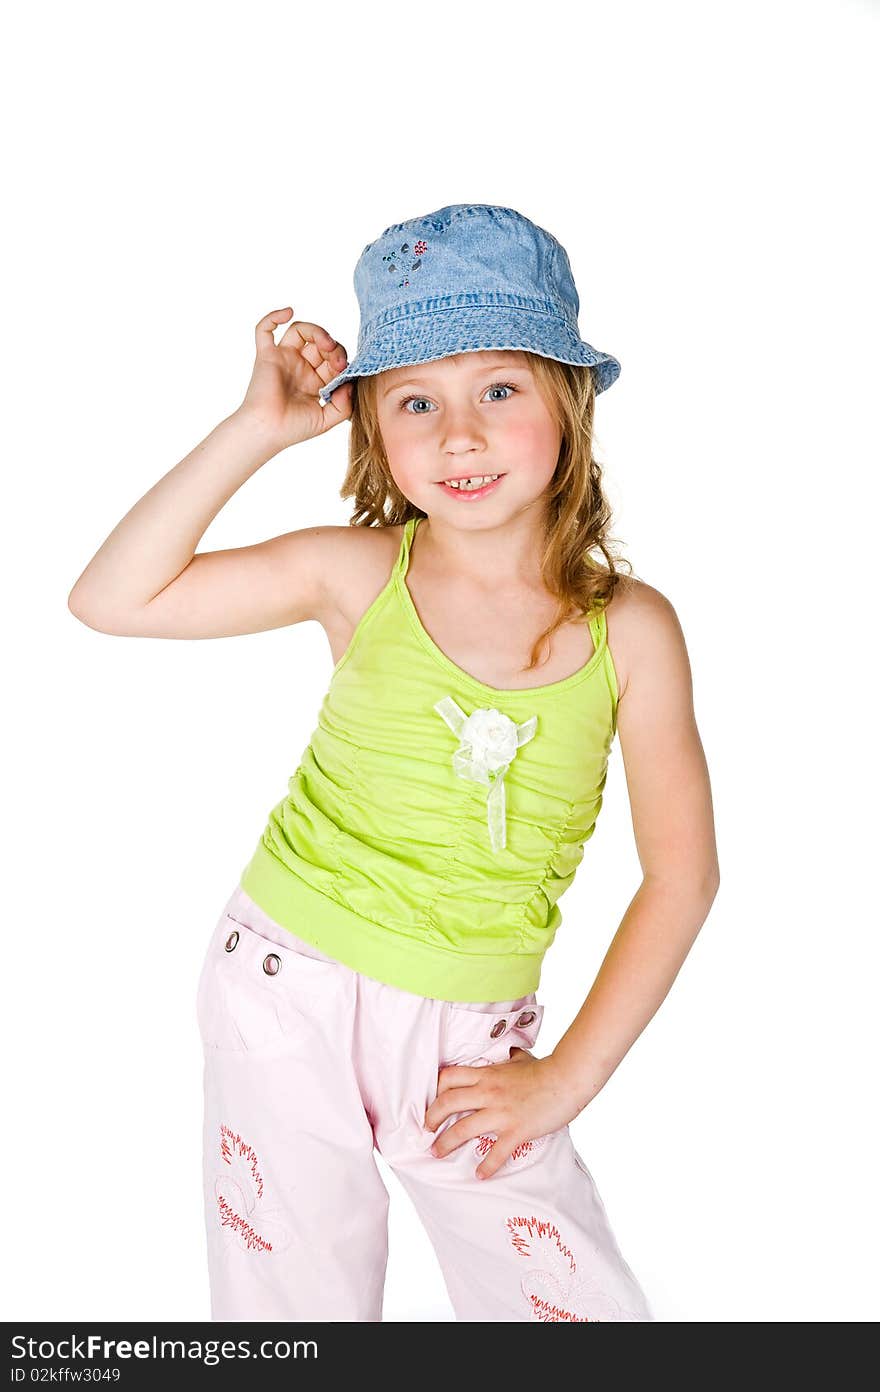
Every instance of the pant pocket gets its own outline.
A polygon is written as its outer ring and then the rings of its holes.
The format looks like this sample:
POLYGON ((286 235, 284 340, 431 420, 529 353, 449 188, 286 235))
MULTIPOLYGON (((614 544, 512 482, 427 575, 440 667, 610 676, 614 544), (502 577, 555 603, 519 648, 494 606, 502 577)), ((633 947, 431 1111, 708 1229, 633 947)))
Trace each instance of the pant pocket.
POLYGON ((509 1058, 513 1047, 531 1050, 537 1039, 543 1022, 544 1006, 538 1003, 535 994, 531 993, 512 1002, 493 1002, 477 1006, 446 1001, 441 1066, 502 1062, 509 1058))
POLYGON ((293 936, 289 944, 282 941, 284 931, 276 929, 269 934, 249 922, 239 909, 233 914, 227 907, 222 914, 209 943, 197 988, 196 1013, 201 1041, 206 1051, 255 1055, 274 1052, 305 1036, 308 1018, 320 1000, 339 990, 343 965, 332 960, 308 956, 296 948, 293 936))
MULTIPOLYGON (((496 1002, 474 1007, 456 1003, 446 1003, 446 1027, 441 1066, 460 1065, 472 1067, 505 1063, 515 1046, 529 1051, 535 1044, 543 1024, 544 1009, 533 993, 512 1002, 496 1002)), ((521 1141, 499 1169, 507 1173, 535 1163, 542 1149, 555 1133, 521 1141)), ((487 1131, 461 1147, 461 1162, 473 1168, 489 1154, 497 1138, 496 1132, 487 1131)), ((438 1135, 467 1113, 453 1113, 438 1129, 438 1135)))

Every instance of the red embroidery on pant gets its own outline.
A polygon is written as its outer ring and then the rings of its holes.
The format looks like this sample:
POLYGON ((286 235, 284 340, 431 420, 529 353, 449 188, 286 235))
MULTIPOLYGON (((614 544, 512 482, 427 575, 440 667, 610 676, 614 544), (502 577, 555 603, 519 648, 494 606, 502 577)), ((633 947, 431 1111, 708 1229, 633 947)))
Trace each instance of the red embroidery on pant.
POLYGON ((553 1223, 533 1217, 514 1216, 505 1220, 511 1242, 517 1253, 530 1262, 530 1269, 521 1282, 521 1288, 534 1319, 547 1322, 590 1322, 639 1320, 639 1316, 621 1307, 617 1301, 605 1293, 592 1278, 578 1270, 578 1264, 572 1251, 563 1241, 557 1227, 553 1223))
POLYGON ((281 1209, 267 1205, 264 1195, 264 1183, 257 1155, 249 1143, 230 1127, 220 1123, 220 1158, 225 1168, 214 1176, 214 1196, 217 1206, 217 1223, 230 1244, 246 1251, 258 1251, 268 1253, 283 1251, 293 1239, 285 1214, 281 1209))
MULTIPOLYGON (((508 1159, 515 1160, 520 1159, 545 1143, 548 1137, 544 1136, 518 1143, 508 1159)), ((481 1135, 475 1143, 475 1152, 477 1156, 482 1157, 489 1153, 497 1138, 493 1133, 488 1135, 481 1135)))
POLYGON ((247 1247, 252 1249, 257 1248, 268 1251, 272 1251, 272 1243, 259 1236, 246 1220, 234 1211, 232 1207, 222 1194, 217 1195, 221 1226, 228 1226, 232 1228, 243 1238, 247 1247))
POLYGON ((258 1167, 257 1156, 250 1146, 235 1131, 221 1122, 220 1128, 221 1134, 221 1155, 227 1164, 231 1164, 233 1152, 238 1154, 248 1161, 253 1179, 256 1186, 257 1197, 261 1199, 263 1192, 263 1179, 258 1167))
MULTIPOLYGON (((558 1306, 550 1304, 536 1296, 530 1296, 532 1311, 535 1318, 544 1322, 591 1322, 587 1316, 580 1316, 568 1310, 562 1309, 558 1306)), ((592 1322, 602 1322, 598 1320, 592 1322)))
POLYGON ((507 1220, 507 1226, 510 1232, 512 1244, 521 1255, 528 1257, 533 1255, 536 1239, 545 1239, 546 1243, 539 1245, 535 1250, 535 1256, 547 1249, 547 1244, 553 1243, 568 1263, 571 1272, 576 1271, 576 1264, 572 1251, 563 1244, 558 1230, 553 1223, 535 1218, 513 1217, 507 1220), (526 1235, 521 1232, 524 1227, 526 1235))

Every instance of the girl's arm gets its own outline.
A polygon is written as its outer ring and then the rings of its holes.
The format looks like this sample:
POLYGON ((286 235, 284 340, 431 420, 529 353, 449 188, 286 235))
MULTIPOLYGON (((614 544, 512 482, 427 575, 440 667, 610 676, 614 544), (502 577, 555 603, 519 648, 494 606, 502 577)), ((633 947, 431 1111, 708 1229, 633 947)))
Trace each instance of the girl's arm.
POLYGON ((321 386, 346 365, 346 351, 321 326, 296 321, 276 346, 272 330, 292 313, 291 309, 271 312, 256 326, 256 359, 250 386, 242 404, 146 493, 114 528, 74 585, 67 602, 72 612, 89 626, 111 634, 194 638, 253 632, 317 616, 323 597, 326 551, 340 528, 313 528, 287 534, 250 547, 195 554, 197 544, 214 517, 244 482, 281 450, 321 433, 350 416, 350 384, 345 384, 324 409, 316 397, 321 386))
POLYGON ((616 649, 625 656, 626 675, 618 702, 618 728, 643 879, 625 914, 581 1010, 550 1056, 559 1067, 560 1083, 582 1109, 599 1092, 664 1000, 710 910, 720 882, 709 774, 694 715, 691 671, 683 634, 674 608, 660 592, 637 581, 614 616, 616 649))

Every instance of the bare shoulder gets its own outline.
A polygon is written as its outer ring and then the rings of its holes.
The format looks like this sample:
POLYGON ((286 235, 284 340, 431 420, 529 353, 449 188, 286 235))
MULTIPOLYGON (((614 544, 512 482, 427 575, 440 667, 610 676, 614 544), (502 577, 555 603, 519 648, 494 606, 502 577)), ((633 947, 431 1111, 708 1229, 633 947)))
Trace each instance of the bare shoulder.
POLYGON ((324 545, 325 563, 325 583, 328 601, 326 617, 322 621, 332 644, 335 632, 346 642, 346 630, 353 630, 360 618, 388 582, 400 549, 403 523, 383 526, 347 525, 327 528, 324 545))
POLYGON ((691 677, 684 636, 675 608, 668 597, 650 584, 627 575, 622 575, 606 608, 607 636, 618 679, 621 700, 639 674, 657 676, 665 670, 667 674, 674 669, 691 677))
MULTIPOLYGON (((720 883, 709 770, 695 716, 691 670, 684 635, 675 609, 668 597, 651 585, 630 578, 617 587, 607 610, 609 643, 615 642, 614 660, 625 669, 625 695, 619 703, 618 729, 639 860, 644 874, 664 882, 683 885, 708 909, 720 883)), ((681 943, 686 952, 693 937, 681 943)))

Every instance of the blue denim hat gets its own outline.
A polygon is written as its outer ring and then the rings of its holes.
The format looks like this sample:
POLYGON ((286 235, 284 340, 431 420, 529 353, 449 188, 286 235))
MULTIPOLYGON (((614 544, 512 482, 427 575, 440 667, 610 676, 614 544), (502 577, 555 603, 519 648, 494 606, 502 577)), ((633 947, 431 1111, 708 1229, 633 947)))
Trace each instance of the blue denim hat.
POLYGON ((578 325, 579 300, 566 251, 553 236, 513 209, 499 206, 455 204, 386 228, 378 239, 366 245, 355 266, 354 283, 361 317, 356 356, 344 370, 320 389, 317 397, 324 406, 336 388, 350 379, 465 352, 492 349, 524 350, 563 362, 591 367, 597 394, 612 384, 621 372, 618 360, 580 339, 578 325))

